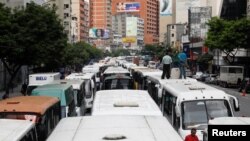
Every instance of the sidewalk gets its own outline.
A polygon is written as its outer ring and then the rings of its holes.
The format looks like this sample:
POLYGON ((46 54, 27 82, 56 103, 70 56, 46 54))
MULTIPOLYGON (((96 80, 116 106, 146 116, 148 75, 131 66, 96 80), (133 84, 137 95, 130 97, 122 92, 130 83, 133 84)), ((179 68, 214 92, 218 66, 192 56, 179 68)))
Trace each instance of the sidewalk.
MULTIPOLYGON (((20 93, 21 89, 21 85, 23 84, 18 84, 17 87, 13 88, 13 93, 11 88, 9 91, 9 97, 22 96, 21 91, 20 93)), ((0 99, 1 101, 2 97, 5 93, 5 91, 0 91, 0 99)))

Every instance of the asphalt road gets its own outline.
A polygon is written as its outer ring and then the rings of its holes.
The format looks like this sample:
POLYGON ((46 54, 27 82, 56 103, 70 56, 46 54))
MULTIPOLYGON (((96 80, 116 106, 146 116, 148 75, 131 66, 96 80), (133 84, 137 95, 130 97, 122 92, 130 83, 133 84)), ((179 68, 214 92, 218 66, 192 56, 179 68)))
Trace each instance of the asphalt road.
POLYGON ((233 113, 236 115, 234 116, 243 116, 250 117, 250 94, 246 94, 246 96, 242 96, 242 93, 237 91, 239 90, 235 88, 224 88, 217 85, 209 84, 209 85, 221 90, 222 90, 229 94, 238 98, 240 106, 240 111, 238 112, 233 113))

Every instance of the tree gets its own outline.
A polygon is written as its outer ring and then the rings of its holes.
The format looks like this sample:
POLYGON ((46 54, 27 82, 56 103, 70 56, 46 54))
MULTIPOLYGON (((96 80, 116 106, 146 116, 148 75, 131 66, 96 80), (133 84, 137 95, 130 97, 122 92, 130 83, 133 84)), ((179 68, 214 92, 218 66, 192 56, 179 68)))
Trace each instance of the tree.
POLYGON ((205 45, 209 48, 213 50, 214 49, 219 49, 225 53, 226 55, 225 60, 229 63, 234 63, 235 53, 236 55, 238 48, 243 48, 248 49, 249 47, 250 33, 250 22, 249 20, 245 18, 237 20, 231 20, 229 21, 217 18, 218 17, 213 17, 209 22, 208 24, 210 28, 208 32, 208 36, 206 40, 205 41, 205 45))
POLYGON ((85 63, 92 59, 98 59, 102 57, 102 52, 101 50, 94 47, 84 42, 79 42, 75 44, 72 44, 74 45, 68 44, 69 45, 65 48, 64 57, 64 66, 68 66, 76 70, 80 70, 85 63))
POLYGON ((56 14, 56 9, 54 8, 44 7, 36 4, 32 2, 33 3, 28 4, 26 8, 14 9, 11 13, 10 9, 6 8, 0 3, 0 45, 5 47, 0 50, 0 57, 4 65, 11 77, 7 85, 6 94, 9 94, 9 87, 16 75, 22 65, 36 66, 40 66, 43 64, 49 69, 55 69, 63 63, 61 59, 67 42, 67 37, 63 30, 64 29, 61 22, 56 14))
POLYGON ((213 55, 209 54, 210 53, 206 53, 198 57, 197 62, 199 65, 202 72, 203 70, 203 72, 207 70, 209 65, 209 61, 210 63, 213 59, 213 55))

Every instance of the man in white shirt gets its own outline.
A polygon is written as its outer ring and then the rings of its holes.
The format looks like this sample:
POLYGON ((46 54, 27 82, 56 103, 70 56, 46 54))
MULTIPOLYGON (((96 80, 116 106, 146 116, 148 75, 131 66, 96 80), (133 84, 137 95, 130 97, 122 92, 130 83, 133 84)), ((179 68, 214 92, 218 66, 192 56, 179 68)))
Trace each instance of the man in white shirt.
POLYGON ((168 80, 170 77, 170 66, 172 62, 172 58, 170 57, 169 52, 166 52, 166 54, 163 58, 162 60, 163 68, 163 72, 161 78, 162 79, 166 78, 164 77, 166 76, 168 80))

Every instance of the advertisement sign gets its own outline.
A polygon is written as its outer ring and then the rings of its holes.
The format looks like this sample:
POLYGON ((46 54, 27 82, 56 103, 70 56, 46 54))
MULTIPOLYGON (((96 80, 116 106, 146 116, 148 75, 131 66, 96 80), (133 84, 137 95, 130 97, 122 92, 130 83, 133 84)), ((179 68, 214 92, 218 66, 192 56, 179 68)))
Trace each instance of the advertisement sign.
POLYGON ((137 17, 127 17, 126 20, 126 36, 137 36, 137 17))
POLYGON ((172 0, 160 0, 160 15, 163 16, 168 16, 172 15, 172 0))
POLYGON ((120 2, 119 4, 118 2, 116 6, 117 12, 139 12, 140 10, 140 3, 136 2, 131 2, 129 3, 125 2, 127 3, 120 2))
POLYGON ((89 37, 92 38, 109 38, 109 30, 106 29, 92 28, 90 29, 89 30, 89 37))
POLYGON ((135 43, 136 42, 136 38, 134 37, 125 37, 127 38, 122 38, 122 42, 125 43, 135 43))

